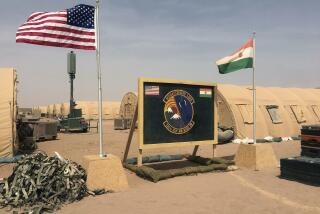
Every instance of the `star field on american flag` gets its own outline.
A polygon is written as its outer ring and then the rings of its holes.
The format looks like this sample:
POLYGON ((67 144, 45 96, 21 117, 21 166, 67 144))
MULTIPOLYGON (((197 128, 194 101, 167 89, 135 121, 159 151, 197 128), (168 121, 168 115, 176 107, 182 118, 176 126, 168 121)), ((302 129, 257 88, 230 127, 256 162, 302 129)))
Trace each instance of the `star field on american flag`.
POLYGON ((81 4, 80 5, 76 5, 75 7, 68 9, 67 10, 67 23, 70 25, 86 28, 94 29, 94 12, 95 8, 93 6, 81 4))

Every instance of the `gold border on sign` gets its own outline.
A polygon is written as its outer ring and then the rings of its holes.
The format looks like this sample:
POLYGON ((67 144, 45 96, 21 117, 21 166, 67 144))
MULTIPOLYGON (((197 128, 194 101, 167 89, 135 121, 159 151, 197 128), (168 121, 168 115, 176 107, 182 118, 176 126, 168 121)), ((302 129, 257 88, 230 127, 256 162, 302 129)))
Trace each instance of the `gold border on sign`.
POLYGON ((217 102, 217 84, 213 83, 205 82, 192 81, 176 80, 161 79, 153 78, 144 78, 142 77, 138 79, 138 107, 139 105, 138 112, 138 136, 139 148, 140 150, 145 149, 163 148, 168 147, 177 147, 188 146, 218 144, 218 125, 217 102), (152 83, 162 83, 175 84, 194 85, 213 88, 214 97, 212 95, 213 103, 213 109, 214 113, 213 115, 214 129, 214 133, 213 140, 198 141, 176 142, 156 144, 144 144, 144 86, 143 88, 145 82, 152 83))

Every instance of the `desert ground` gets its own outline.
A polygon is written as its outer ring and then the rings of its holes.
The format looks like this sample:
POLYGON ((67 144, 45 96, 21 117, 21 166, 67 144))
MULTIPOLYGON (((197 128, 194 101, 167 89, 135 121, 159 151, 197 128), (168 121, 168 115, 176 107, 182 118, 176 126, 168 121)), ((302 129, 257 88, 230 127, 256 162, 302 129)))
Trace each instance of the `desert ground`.
MULTIPOLYGON (((90 196, 76 203, 65 205, 57 213, 61 214, 82 213, 106 213, 110 214, 129 213, 151 213, 155 214, 170 213, 198 214, 215 213, 278 213, 289 214, 320 213, 320 187, 300 183, 279 178, 280 170, 276 169, 258 171, 241 169, 231 172, 218 172, 179 177, 154 183, 140 178, 126 169, 130 189, 124 192, 106 194, 94 197, 90 196)), ((83 156, 91 154, 98 154, 98 135, 95 129, 88 133, 66 134, 59 134, 57 140, 42 142, 38 144, 38 149, 52 156, 56 150, 64 157, 83 164, 83 156)), ((113 130, 113 121, 104 121, 104 148, 106 152, 116 155, 122 158, 129 130, 119 131, 113 130)), ((300 141, 291 141, 272 144, 278 159, 285 157, 300 156, 300 141)), ((193 147, 185 147, 181 148, 170 148, 145 151, 143 155, 166 154, 183 154, 192 152, 193 147)), ((237 150, 238 144, 217 145, 216 156, 232 158, 237 150)), ((0 178, 11 175, 13 164, 0 165, 0 178)), ((210 157, 212 150, 212 146, 201 146, 198 152, 201 156, 210 157)), ((129 157, 134 157, 137 153, 137 137, 134 135, 129 157)), ((7 213, 4 209, 0 209, 0 213, 7 213)))

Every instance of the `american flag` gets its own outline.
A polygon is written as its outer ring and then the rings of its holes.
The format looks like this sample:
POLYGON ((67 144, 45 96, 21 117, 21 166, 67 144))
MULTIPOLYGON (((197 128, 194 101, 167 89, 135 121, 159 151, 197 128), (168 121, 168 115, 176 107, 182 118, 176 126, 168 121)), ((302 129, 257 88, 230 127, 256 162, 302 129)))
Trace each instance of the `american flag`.
POLYGON ((159 95, 159 86, 145 86, 145 95, 159 95))
POLYGON ((56 12, 36 12, 31 14, 25 23, 18 28, 16 35, 16 43, 27 43, 41 45, 88 50, 96 50, 95 37, 95 33, 94 18, 95 8, 89 5, 81 4, 72 8, 56 12))

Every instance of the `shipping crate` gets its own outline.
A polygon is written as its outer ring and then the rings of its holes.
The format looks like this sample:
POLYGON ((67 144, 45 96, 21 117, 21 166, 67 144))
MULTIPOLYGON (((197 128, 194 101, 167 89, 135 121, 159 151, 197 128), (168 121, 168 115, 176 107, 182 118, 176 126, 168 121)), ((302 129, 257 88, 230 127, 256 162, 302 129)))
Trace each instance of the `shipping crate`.
POLYGON ((304 125, 306 126, 302 126, 301 133, 301 154, 302 156, 315 157, 319 157, 320 159, 320 125, 304 125))
POLYGON ((284 178, 292 180, 296 180, 300 181, 317 185, 320 185, 320 158, 300 157, 294 157, 296 158, 291 158, 281 159, 280 162, 281 177, 284 178))
POLYGON ((131 126, 132 119, 128 118, 117 118, 115 119, 114 120, 114 129, 117 130, 125 130, 130 128, 131 126))

